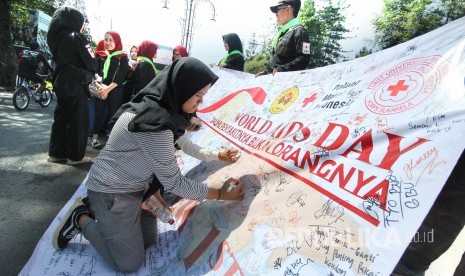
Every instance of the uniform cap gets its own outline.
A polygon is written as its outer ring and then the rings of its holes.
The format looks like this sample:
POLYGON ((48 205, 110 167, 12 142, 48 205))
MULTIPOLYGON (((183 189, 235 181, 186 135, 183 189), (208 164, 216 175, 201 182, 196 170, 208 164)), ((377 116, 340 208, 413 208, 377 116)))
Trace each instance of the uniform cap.
POLYGON ((299 0, 281 0, 275 5, 270 7, 270 10, 274 13, 276 13, 278 11, 278 7, 282 6, 291 5, 296 11, 300 10, 301 5, 301 1, 299 0))

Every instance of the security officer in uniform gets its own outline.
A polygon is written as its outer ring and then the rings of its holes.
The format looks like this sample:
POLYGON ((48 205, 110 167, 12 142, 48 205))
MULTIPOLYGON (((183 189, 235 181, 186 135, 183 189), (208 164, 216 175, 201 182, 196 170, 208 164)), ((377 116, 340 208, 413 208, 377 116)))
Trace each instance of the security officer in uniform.
POLYGON ((266 70, 258 73, 256 76, 279 72, 303 70, 306 69, 310 61, 310 44, 308 35, 303 26, 299 24, 297 16, 301 6, 301 0, 280 0, 277 5, 270 7, 271 11, 276 14, 278 24, 282 26, 276 37, 273 41, 273 54, 269 62, 266 70))

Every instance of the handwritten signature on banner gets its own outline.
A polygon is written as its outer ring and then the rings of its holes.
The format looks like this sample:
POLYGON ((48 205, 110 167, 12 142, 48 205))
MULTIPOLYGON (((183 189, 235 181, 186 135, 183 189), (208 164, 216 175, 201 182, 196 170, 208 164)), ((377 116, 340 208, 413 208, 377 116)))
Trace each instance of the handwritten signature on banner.
POLYGON ((381 74, 376 64, 369 68, 374 79, 342 78, 349 70, 324 70, 328 76, 341 76, 326 86, 323 81, 305 81, 304 77, 320 73, 278 75, 262 87, 251 81, 250 89, 237 86, 229 92, 227 87, 221 87, 223 93, 197 112, 209 131, 203 138, 208 141, 217 138, 217 134, 244 152, 249 160, 249 165, 260 180, 260 186, 249 186, 248 192, 259 198, 252 215, 245 220, 242 236, 251 237, 263 232, 263 239, 259 241, 263 255, 244 254, 241 247, 231 243, 235 254, 240 254, 239 263, 245 273, 261 273, 263 268, 257 265, 265 262, 284 275, 314 275, 318 272, 328 272, 332 275, 356 274, 377 275, 383 271, 376 260, 387 245, 383 241, 394 241, 394 247, 402 243, 395 237, 398 227, 392 227, 408 221, 409 216, 422 208, 422 182, 448 165, 445 161, 441 145, 435 139, 438 133, 454 131, 454 125, 464 125, 457 119, 456 123, 451 122, 446 104, 437 104, 434 98, 441 94, 441 78, 448 74, 450 62, 438 55, 416 57, 386 66, 381 74), (363 234, 352 231, 370 230, 384 228, 375 239, 381 246, 363 245, 363 234), (424 84, 412 80, 419 74, 425 74, 424 84), (298 186, 302 182, 314 189, 298 186), (425 93, 415 94, 424 86, 425 93), (284 234, 276 236, 276 231, 284 234))
POLYGON ((286 173, 308 184, 337 202, 375 225, 379 223, 373 216, 368 215, 364 209, 355 204, 351 204, 334 194, 322 185, 309 180, 309 174, 329 183, 338 183, 338 187, 345 193, 349 193, 362 201, 368 198, 375 198, 386 212, 389 184, 387 180, 367 171, 355 167, 341 158, 356 155, 358 160, 382 170, 389 171, 400 156, 428 141, 422 138, 408 139, 398 135, 386 132, 374 135, 371 129, 367 130, 355 137, 349 137, 350 129, 345 125, 334 123, 329 123, 320 136, 310 140, 312 129, 297 120, 287 124, 282 123, 274 127, 273 121, 244 113, 238 113, 235 117, 232 124, 225 123, 214 117, 207 124, 225 138, 247 152, 265 161, 286 173), (328 151, 338 151, 343 153, 334 158, 323 158, 306 149, 308 145, 328 151), (375 136, 384 136, 389 143, 387 149, 383 149, 374 145, 375 136), (373 164, 370 157, 375 153, 382 156, 379 163, 373 164), (293 165, 296 169, 291 169, 280 164, 278 159, 293 165), (355 139, 350 146, 345 146, 351 138, 355 139), (401 149, 401 141, 404 145, 406 141, 410 143, 401 149))
MULTIPOLYGON (((282 93, 274 93, 258 87, 240 89, 210 103, 198 112, 210 115, 205 124, 229 141, 246 152, 270 164, 285 173, 307 184, 373 225, 378 225, 382 220, 380 216, 373 215, 363 206, 370 202, 385 212, 389 212, 388 205, 390 184, 387 177, 400 160, 414 155, 432 140, 420 136, 396 134, 401 126, 388 122, 388 116, 408 111, 424 103, 437 89, 441 82, 441 78, 449 73, 450 62, 439 55, 421 57, 414 57, 386 68, 370 81, 359 79, 352 80, 342 79, 340 83, 332 84, 330 89, 320 82, 313 88, 304 82, 300 74, 277 77, 273 82, 274 87, 280 87, 282 93), (252 105, 244 109, 236 109, 234 113, 224 117, 224 111, 215 113, 240 94, 249 95, 252 105), (313 109, 295 120, 295 112, 284 118, 277 116, 289 109, 299 112, 310 106, 313 109), (257 115, 251 108, 254 104, 270 110, 264 115, 257 115), (285 80, 292 83, 287 89, 277 83, 285 80), (355 103, 365 103, 364 108, 354 108, 355 103), (308 91, 310 95, 301 95, 303 89, 308 91), (420 93, 421 86, 425 90, 420 93)), ((435 169, 446 163, 439 158, 427 169, 417 160, 405 165, 406 178, 417 185, 422 179, 414 172, 420 164, 425 174, 432 174, 435 169)), ((442 123, 444 115, 433 115, 434 126, 424 134, 451 130, 451 125, 442 123)), ((334 74, 352 73, 340 67, 334 74)), ((264 191, 267 195, 271 188, 265 187, 264 191)), ((409 123, 415 129, 419 126, 409 123)))
MULTIPOLYGON (((205 182, 216 189, 229 177, 243 177, 245 198, 237 202, 181 200, 172 207, 176 225, 158 224, 157 243, 146 250, 144 266, 136 274, 147 275, 389 275, 434 198, 440 191, 461 152, 454 148, 463 149, 464 109, 464 45, 465 31, 463 18, 413 40, 363 58, 326 67, 294 72, 285 72, 256 78, 251 74, 225 69, 212 69, 220 77, 205 100, 205 105, 197 112, 206 127, 190 136, 193 142, 204 147, 218 149, 229 143, 242 151, 242 156, 236 163, 225 166, 215 162, 200 162, 179 152, 176 157, 183 174, 197 182, 205 182)), ((63 251, 55 251, 47 238, 42 240, 21 275, 37 274, 50 275, 123 275, 111 269, 86 241, 76 239, 63 251)))

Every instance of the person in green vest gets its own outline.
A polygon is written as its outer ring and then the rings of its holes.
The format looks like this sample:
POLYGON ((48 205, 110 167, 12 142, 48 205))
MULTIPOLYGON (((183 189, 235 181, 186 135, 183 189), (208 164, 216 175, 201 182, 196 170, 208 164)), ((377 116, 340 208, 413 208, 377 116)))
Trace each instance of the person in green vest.
POLYGON ((226 68, 239 71, 244 71, 244 64, 245 62, 243 54, 243 50, 241 41, 239 37, 236 33, 230 33, 222 36, 224 44, 225 50, 229 53, 223 58, 222 58, 218 64, 219 67, 226 68))
POLYGON ((271 58, 265 70, 256 74, 256 76, 279 72, 294 71, 302 70, 306 69, 310 61, 310 44, 308 34, 302 25, 300 25, 297 17, 301 6, 301 0, 281 0, 274 6, 270 7, 271 11, 276 14, 278 24, 282 26, 272 43, 273 49, 271 58))
POLYGON ((134 87, 132 95, 136 94, 156 77, 158 70, 155 65, 153 61, 157 56, 158 45, 151 41, 147 40, 142 42, 138 48, 137 59, 137 64, 135 68, 134 75, 134 87))
POLYGON ((129 102, 133 96, 143 88, 158 75, 158 70, 153 61, 157 56, 158 45, 154 42, 149 40, 145 40, 139 46, 135 46, 137 50, 135 59, 136 61, 132 69, 129 70, 126 82, 124 84, 124 91, 123 104, 129 102))
POLYGON ((113 31, 106 32, 104 37, 106 50, 108 51, 108 55, 104 63, 103 70, 103 77, 102 84, 95 82, 98 87, 98 92, 101 98, 95 98, 95 108, 94 129, 92 137, 92 147, 98 149, 102 148, 103 144, 98 140, 100 132, 104 125, 106 117, 111 118, 121 105, 123 98, 123 84, 126 80, 129 67, 129 62, 127 54, 122 51, 123 48, 120 36, 117 32, 113 31))

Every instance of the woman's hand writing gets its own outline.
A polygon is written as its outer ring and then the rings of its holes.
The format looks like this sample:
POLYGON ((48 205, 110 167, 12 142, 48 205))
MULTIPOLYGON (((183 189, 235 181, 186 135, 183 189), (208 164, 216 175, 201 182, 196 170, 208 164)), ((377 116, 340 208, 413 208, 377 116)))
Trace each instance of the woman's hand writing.
POLYGON ((202 126, 202 122, 199 118, 195 117, 193 117, 190 119, 189 126, 185 129, 188 131, 198 131, 202 126))
POLYGON ((219 160, 230 163, 235 163, 239 158, 240 157, 239 152, 237 149, 225 149, 220 152, 219 152, 218 156, 219 160))
POLYGON ((243 186, 243 182, 238 179, 230 178, 223 184, 223 185, 219 190, 219 200, 242 200, 244 196, 243 186))

